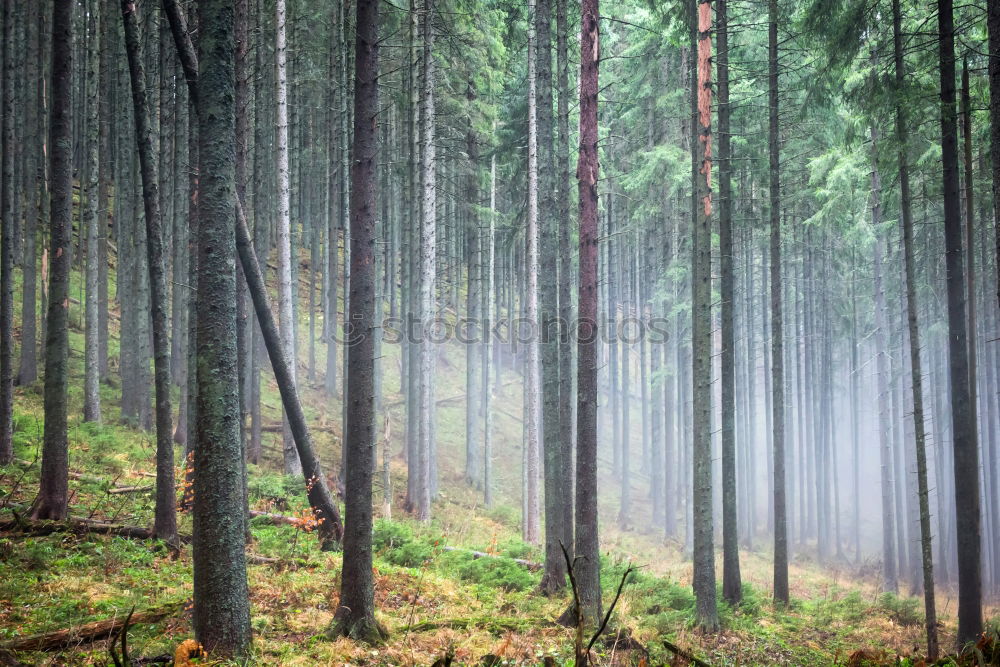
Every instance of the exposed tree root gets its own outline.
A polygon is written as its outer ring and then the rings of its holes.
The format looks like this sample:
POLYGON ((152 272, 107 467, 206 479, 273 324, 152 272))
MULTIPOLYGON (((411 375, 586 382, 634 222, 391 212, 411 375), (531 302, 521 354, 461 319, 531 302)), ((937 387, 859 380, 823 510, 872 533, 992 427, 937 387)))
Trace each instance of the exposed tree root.
POLYGON ((347 637, 355 641, 374 646, 383 644, 388 639, 389 634, 385 627, 372 616, 368 615, 355 615, 348 609, 341 607, 338 611, 331 625, 325 634, 327 638, 332 640, 342 637, 347 637))

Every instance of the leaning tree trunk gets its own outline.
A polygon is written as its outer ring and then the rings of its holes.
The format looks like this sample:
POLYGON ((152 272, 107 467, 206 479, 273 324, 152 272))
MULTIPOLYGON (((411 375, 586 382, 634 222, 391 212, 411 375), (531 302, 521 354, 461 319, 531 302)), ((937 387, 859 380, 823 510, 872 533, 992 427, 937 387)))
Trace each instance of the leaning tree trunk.
POLYGON ((972 295, 965 295, 962 228, 960 204, 957 117, 955 99, 955 58, 953 0, 938 0, 939 65, 940 69, 940 115, 944 208, 951 400, 959 590, 957 638, 960 646, 977 640, 982 630, 981 518, 977 427, 971 409, 970 374, 968 344, 971 334, 967 329, 966 299, 972 295))
MULTIPOLYGON (((895 123, 898 146, 898 165, 900 184, 900 204, 909 344, 914 426, 914 443, 916 456, 921 554, 928 653, 928 660, 937 661, 939 651, 935 602, 934 577, 927 468, 922 366, 918 320, 918 308, 916 292, 916 275, 908 157, 908 128, 905 107, 896 98, 895 123)), ((895 83, 899 95, 905 85, 905 68, 903 53, 900 0, 892 0, 895 83)))
POLYGON ((44 398, 44 433, 39 493, 32 512, 32 519, 64 519, 67 513, 68 493, 68 458, 67 425, 69 265, 69 253, 72 240, 72 116, 73 3, 69 2, 53 2, 50 144, 51 199, 49 236, 50 252, 48 307, 46 326, 44 398))
MULTIPOLYGON (((323 549, 331 549, 337 546, 343 533, 339 510, 330 493, 326 479, 312 445, 302 408, 282 349, 278 329, 267 296, 263 275, 253 247, 241 201, 236 197, 236 247, 261 331, 302 466, 310 506, 320 522, 318 533, 323 549)), ((200 109, 198 91, 198 60, 187 30, 185 19, 176 0, 163 0, 188 84, 190 98, 195 109, 200 109)))
POLYGON ((372 561, 372 478, 375 461, 375 373, 376 285, 376 182, 378 91, 378 0, 360 0, 357 5, 353 147, 351 151, 350 231, 351 251, 350 311, 354 328, 348 351, 347 394, 350 398, 343 442, 347 450, 344 552, 339 605, 330 632, 334 636, 346 636, 371 643, 385 638, 387 633, 374 617, 374 591, 372 561))
POLYGON ((122 0, 121 6, 124 23, 126 48, 129 64, 134 114, 142 183, 146 227, 147 257, 151 290, 151 315, 153 332, 156 409, 156 504, 153 534, 171 544, 177 543, 177 533, 173 449, 171 425, 170 380, 166 281, 163 252, 163 235, 160 218, 158 183, 145 81, 145 76, 135 0, 122 0))
POLYGON ((774 599, 786 605, 789 601, 788 578, 788 557, 785 480, 784 358, 782 304, 781 300, 780 207, 779 125, 777 0, 768 0, 769 131, 769 191, 771 338, 771 364, 773 480, 774 550, 774 599))

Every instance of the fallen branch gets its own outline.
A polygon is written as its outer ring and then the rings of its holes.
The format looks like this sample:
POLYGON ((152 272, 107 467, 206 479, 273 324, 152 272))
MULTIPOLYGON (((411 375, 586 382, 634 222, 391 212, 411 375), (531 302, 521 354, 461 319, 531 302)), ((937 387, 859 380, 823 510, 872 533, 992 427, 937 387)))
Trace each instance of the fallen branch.
POLYGON ((489 554, 489 553, 452 546, 444 546, 443 551, 452 551, 468 553, 475 559, 483 558, 504 559, 510 560, 525 567, 531 571, 537 571, 543 569, 543 564, 522 559, 509 557, 501 555, 489 554))
POLYGON ((282 558, 269 557, 253 554, 246 554, 246 560, 248 564, 273 566, 279 569, 282 569, 290 566, 301 567, 309 567, 317 565, 303 558, 292 558, 288 559, 282 558))
POLYGON ((255 510, 251 510, 250 513, 251 518, 262 518, 274 524, 299 525, 302 521, 301 518, 295 516, 285 515, 255 510))
POLYGON ((425 632, 445 628, 449 629, 464 630, 476 629, 484 630, 496 635, 500 635, 506 632, 523 632, 550 624, 550 622, 543 619, 538 619, 511 617, 501 617, 486 616, 423 621, 409 626, 406 630, 414 632, 425 632))
POLYGON ((153 491, 155 487, 151 486, 130 486, 126 487, 115 487, 107 490, 107 494, 121 494, 140 493, 144 493, 153 491))
POLYGON ((665 648, 666 648, 678 656, 686 660, 690 663, 699 667, 711 667, 710 664, 698 658, 691 653, 679 647, 668 640, 664 639, 661 641, 665 648))
MULTIPOLYGON (((264 433, 279 433, 283 431, 284 427, 283 423, 271 423, 267 424, 262 424, 260 430, 264 433)), ((312 425, 309 429, 313 432, 339 433, 339 430, 336 432, 333 426, 322 426, 312 425)))
MULTIPOLYGON (((125 622, 125 617, 115 617, 108 619, 89 623, 75 627, 46 632, 13 639, 0 643, 0 650, 17 651, 50 651, 72 646, 101 640, 115 635, 125 622)), ((129 625, 144 624, 151 624, 177 614, 183 610, 184 602, 175 602, 163 606, 131 614, 129 625)))
MULTIPOLYGON (((101 484, 105 483, 105 479, 100 477, 74 471, 68 471, 67 474, 68 478, 89 483, 101 484)), ((18 459, 17 463, 24 467, 30 468, 34 466, 34 463, 23 459, 18 459)))
POLYGON ((29 667, 24 663, 20 662, 11 652, 4 650, 0 650, 0 665, 7 667, 29 667))

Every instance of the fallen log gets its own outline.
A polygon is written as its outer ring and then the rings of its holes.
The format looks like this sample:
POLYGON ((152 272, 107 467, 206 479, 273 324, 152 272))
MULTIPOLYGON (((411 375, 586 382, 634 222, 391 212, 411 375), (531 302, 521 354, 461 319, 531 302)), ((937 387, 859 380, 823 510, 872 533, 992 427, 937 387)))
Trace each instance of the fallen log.
POLYGON ((482 616, 478 617, 459 618, 423 621, 407 626, 404 631, 417 633, 446 628, 460 630, 484 630, 495 635, 501 635, 507 632, 526 632, 539 627, 543 627, 551 625, 550 621, 543 619, 534 619, 530 618, 482 616))
POLYGON ((130 486, 126 487, 115 487, 107 490, 107 494, 122 494, 141 493, 152 492, 155 487, 153 486, 130 486))
MULTIPOLYGON (((13 639, 0 643, 0 650, 15 651, 50 651, 101 640, 115 635, 121 628, 125 621, 125 615, 85 624, 79 626, 50 631, 13 639)), ((151 624, 182 612, 185 602, 175 602, 160 607, 133 613, 129 622, 130 626, 138 624, 151 624)))
MULTIPOLYGON (((284 427, 282 423, 277 423, 261 424, 261 432, 268 433, 278 433, 282 432, 284 427)), ((338 433, 340 432, 335 430, 333 426, 320 426, 314 425, 309 428, 313 432, 338 433)))
POLYGON ((267 557, 255 554, 247 554, 246 559, 248 564, 273 566, 279 569, 282 569, 290 566, 301 567, 309 567, 317 565, 303 558, 283 558, 267 557))
POLYGON ((285 515, 255 510, 251 510, 250 513, 251 518, 263 518, 275 524, 297 525, 297 524, 301 523, 301 518, 295 516, 285 515))
POLYGON ((666 648, 677 656, 684 659, 689 663, 698 667, 711 667, 710 664, 698 658, 691 653, 683 649, 666 639, 662 639, 661 642, 664 646, 666 648))
MULTIPOLYGON (((15 518, 0 522, 0 532, 7 531, 15 531, 22 534, 43 536, 55 533, 65 532, 80 535, 88 533, 108 535, 131 539, 153 539, 152 530, 138 526, 119 524, 80 517, 70 517, 66 520, 56 521, 49 520, 33 521, 15 514, 15 518)), ((180 535, 181 542, 188 543, 191 539, 190 535, 180 535)))
POLYGON ((507 556, 491 554, 484 552, 452 546, 444 546, 443 551, 454 551, 468 553, 475 559, 483 558, 506 559, 523 566, 532 571, 537 571, 543 569, 543 564, 526 560, 527 559, 512 558, 507 556))
POLYGON ((0 531, 17 531, 21 533, 36 535, 46 535, 59 532, 81 533, 92 533, 112 535, 136 539, 152 539, 152 531, 142 527, 117 524, 81 518, 72 517, 66 520, 58 521, 32 521, 24 519, 14 519, 0 522, 0 531))
POLYGON ((0 665, 7 667, 27 667, 27 665, 17 660, 13 653, 5 650, 0 650, 0 665))
MULTIPOLYGON (((74 471, 68 471, 67 476, 71 479, 90 483, 101 484, 105 482, 105 478, 74 471)), ((17 462, 21 466, 30 468, 34 466, 33 462, 22 459, 18 459, 17 462)))

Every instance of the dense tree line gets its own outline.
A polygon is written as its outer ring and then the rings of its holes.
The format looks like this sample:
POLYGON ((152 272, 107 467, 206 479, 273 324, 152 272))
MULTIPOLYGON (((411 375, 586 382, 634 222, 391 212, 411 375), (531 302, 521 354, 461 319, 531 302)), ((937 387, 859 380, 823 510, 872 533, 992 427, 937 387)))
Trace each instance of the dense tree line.
POLYGON ((625 2, 602 10, 596 0, 438 1, 172 0, 4 0, 0 145, 0 465, 12 463, 13 390, 43 381, 45 419, 35 519, 64 519, 69 512, 67 423, 116 419, 156 434, 155 536, 179 549, 175 465, 182 465, 193 492, 179 503, 193 518, 195 634, 209 650, 246 654, 251 632, 244 554, 248 530, 247 465, 275 464, 304 483, 323 548, 344 550, 340 600, 329 634, 376 642, 387 636, 375 615, 371 536, 376 506, 430 520, 443 490, 441 402, 464 400, 463 479, 486 504, 519 503, 523 539, 545 547, 541 594, 564 595, 571 569, 578 598, 561 620, 597 626, 602 618, 599 527, 654 533, 691 557, 699 625, 717 631, 716 552, 722 547, 722 595, 733 605, 741 599, 740 551, 770 550, 775 602, 790 603, 789 561, 803 553, 830 565, 877 557, 884 589, 924 595, 928 656, 938 655, 935 588, 957 587, 959 643, 975 642, 983 628, 982 595, 1000 590, 1000 350, 1000 14, 995 2, 925 7, 903 0, 625 2), (304 385, 323 390, 339 435, 339 452, 315 445, 300 397, 304 385), (520 402, 521 439, 498 437, 498 397, 520 402), (83 414, 69 413, 71 355, 83 357, 83 414), (282 423, 265 422, 261 386, 273 375, 281 396, 282 423), (406 461, 403 502, 391 493, 390 458, 406 461), (464 363, 464 387, 440 386, 439 368, 464 363), (84 349, 69 349, 69 331, 83 331, 84 349), (111 392, 121 395, 119 414, 101 402, 111 392))

